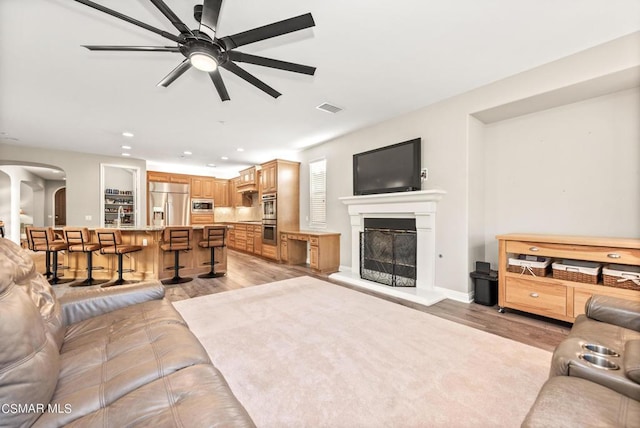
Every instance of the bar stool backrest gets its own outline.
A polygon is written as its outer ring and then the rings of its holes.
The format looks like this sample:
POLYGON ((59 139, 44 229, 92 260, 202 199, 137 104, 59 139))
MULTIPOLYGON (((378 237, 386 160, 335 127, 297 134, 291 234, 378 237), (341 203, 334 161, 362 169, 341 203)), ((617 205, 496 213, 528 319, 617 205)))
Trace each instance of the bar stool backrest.
POLYGON ((203 238, 207 243, 207 247, 222 247, 226 246, 226 228, 222 228, 218 226, 205 226, 203 232, 203 238))
POLYGON ((29 249, 35 251, 39 250, 41 251, 47 248, 49 244, 55 240, 55 237, 52 228, 48 227, 36 227, 30 226, 26 228, 27 240, 29 249))
POLYGON ((170 226, 166 227, 163 233, 163 241, 168 242, 169 244, 169 251, 185 249, 189 249, 191 240, 192 231, 192 227, 176 226, 170 226))
POLYGON ((116 247, 123 244, 121 231, 117 229, 100 229, 96 231, 101 248, 101 253, 103 253, 102 247, 116 247))
POLYGON ((84 227, 85 228, 77 228, 67 227, 63 229, 66 242, 70 245, 79 245, 77 244, 83 245, 90 242, 90 234, 88 228, 84 227))

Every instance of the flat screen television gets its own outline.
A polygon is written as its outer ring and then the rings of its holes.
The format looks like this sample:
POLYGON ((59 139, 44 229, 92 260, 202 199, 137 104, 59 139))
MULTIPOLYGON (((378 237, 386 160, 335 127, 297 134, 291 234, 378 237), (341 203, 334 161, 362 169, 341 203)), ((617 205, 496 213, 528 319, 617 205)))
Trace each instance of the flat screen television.
POLYGON ((354 195, 363 195, 421 190, 421 138, 411 140, 353 155, 353 187, 354 195))

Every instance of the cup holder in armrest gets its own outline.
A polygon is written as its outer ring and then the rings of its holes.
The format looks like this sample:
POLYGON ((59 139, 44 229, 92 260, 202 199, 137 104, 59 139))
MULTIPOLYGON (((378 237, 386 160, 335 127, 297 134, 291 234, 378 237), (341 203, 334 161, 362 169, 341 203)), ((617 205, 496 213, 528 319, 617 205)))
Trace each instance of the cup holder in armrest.
POLYGON ((604 357, 592 354, 580 354, 579 358, 587 362, 591 365, 598 368, 606 370, 617 370, 620 368, 618 364, 604 357))
POLYGON ((589 343, 591 344, 582 344, 582 348, 595 354, 603 356, 618 357, 621 355, 614 350, 605 346, 589 343))

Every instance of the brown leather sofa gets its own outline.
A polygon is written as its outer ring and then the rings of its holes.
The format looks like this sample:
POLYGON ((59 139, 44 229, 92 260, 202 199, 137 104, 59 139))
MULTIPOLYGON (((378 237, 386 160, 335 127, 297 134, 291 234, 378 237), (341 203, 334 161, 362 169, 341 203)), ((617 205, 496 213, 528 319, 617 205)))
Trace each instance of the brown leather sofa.
POLYGON ((527 428, 550 427, 640 427, 640 302, 605 296, 594 295, 587 301, 584 315, 578 316, 567 338, 555 349, 551 364, 550 377, 544 385, 522 425, 527 428))
POLYGON ((29 253, 7 239, 0 239, 0 426, 21 427, 97 426, 104 427, 144 426, 163 427, 254 427, 253 422, 220 373, 212 364, 205 351, 171 303, 165 299, 163 285, 137 285, 129 287, 89 290, 58 300, 44 277, 37 273, 29 253))

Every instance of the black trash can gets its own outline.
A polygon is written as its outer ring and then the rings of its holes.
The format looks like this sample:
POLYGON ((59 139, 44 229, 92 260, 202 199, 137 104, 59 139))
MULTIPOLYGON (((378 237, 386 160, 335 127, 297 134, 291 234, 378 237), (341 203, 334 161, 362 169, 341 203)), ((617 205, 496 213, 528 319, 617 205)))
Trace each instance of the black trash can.
POLYGON ((498 272, 490 269, 490 264, 485 262, 476 262, 476 271, 470 273, 470 277, 473 279, 474 285, 474 301, 476 303, 488 306, 493 306, 497 304, 498 300, 498 272))

